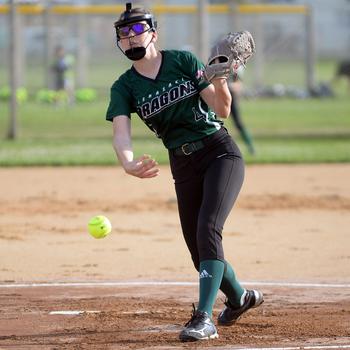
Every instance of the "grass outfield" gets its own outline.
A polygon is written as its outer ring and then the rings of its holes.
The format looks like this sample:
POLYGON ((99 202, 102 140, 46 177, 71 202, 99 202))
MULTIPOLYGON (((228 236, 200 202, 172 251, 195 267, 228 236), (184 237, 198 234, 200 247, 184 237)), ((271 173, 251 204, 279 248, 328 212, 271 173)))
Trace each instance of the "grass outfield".
MULTIPOLYGON (((285 99, 263 99, 241 100, 241 108, 245 123, 253 137, 257 153, 254 157, 249 155, 230 118, 224 123, 231 132, 242 151, 247 163, 312 163, 335 162, 350 162, 350 103, 346 95, 333 99, 322 99, 297 100, 285 99)), ((0 129, 2 134, 0 140, 0 166, 45 165, 108 165, 117 164, 112 145, 112 130, 110 122, 104 120, 107 100, 87 104, 81 104, 70 107, 56 107, 29 102, 19 107, 19 136, 17 140, 11 141, 5 139, 8 122, 8 105, 0 102, 0 129)), ((133 119, 133 143, 136 156, 146 153, 151 154, 160 163, 167 163, 167 153, 160 140, 156 138, 140 120, 136 115, 133 119)))
MULTIPOLYGON (((96 89, 101 93, 108 92, 110 86, 116 78, 130 66, 130 62, 118 52, 117 56, 111 55, 109 60, 97 59, 93 62, 89 62, 86 78, 87 87, 96 89)), ((301 87, 305 86, 305 67, 303 62, 299 61, 277 60, 273 62, 265 62, 263 80, 264 84, 268 86, 278 83, 288 86, 292 86, 301 87)), ((36 60, 33 62, 28 62, 24 74, 25 87, 30 91, 34 92, 42 88, 45 84, 46 78, 44 61, 36 60)), ((316 82, 327 82, 331 80, 335 73, 337 65, 337 60, 317 60, 315 67, 316 82)), ((253 88, 255 70, 253 69, 253 65, 249 65, 244 75, 244 82, 246 87, 253 88)), ((4 85, 9 85, 8 65, 0 65, 0 88, 4 85)))

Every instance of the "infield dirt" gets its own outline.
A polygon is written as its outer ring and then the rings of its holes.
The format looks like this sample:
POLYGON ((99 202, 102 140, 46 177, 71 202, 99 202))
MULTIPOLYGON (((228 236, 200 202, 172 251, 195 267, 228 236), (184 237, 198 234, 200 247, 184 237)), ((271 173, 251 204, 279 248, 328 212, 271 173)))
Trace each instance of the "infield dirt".
MULTIPOLYGON (((1 193, 0 202, 0 285, 30 281, 182 281, 197 282, 197 275, 193 268, 181 234, 172 179, 168 167, 162 167, 159 177, 151 180, 141 180, 128 176, 118 167, 91 167, 49 168, 0 168, 1 193), (112 221, 113 231, 106 239, 96 240, 87 234, 87 223, 90 217, 100 214, 105 215, 112 221)), ((226 259, 232 263, 240 280, 255 282, 264 281, 350 284, 350 165, 334 164, 330 165, 285 165, 247 166, 244 186, 236 205, 227 221, 223 234, 226 259)), ((192 302, 197 302, 197 287, 129 287, 61 288, 0 288, 0 349, 89 349, 166 348, 197 347, 193 344, 181 345, 177 340, 177 333, 190 315, 192 302), (84 313, 78 316, 49 315, 53 310, 97 310, 97 313, 84 313)), ((262 286, 266 301, 260 308, 251 311, 233 327, 219 329, 220 339, 215 342, 204 342, 199 346, 225 348, 240 346, 255 346, 315 344, 350 344, 350 288, 306 288, 262 286)), ((215 308, 215 317, 223 305, 219 298, 215 308)))

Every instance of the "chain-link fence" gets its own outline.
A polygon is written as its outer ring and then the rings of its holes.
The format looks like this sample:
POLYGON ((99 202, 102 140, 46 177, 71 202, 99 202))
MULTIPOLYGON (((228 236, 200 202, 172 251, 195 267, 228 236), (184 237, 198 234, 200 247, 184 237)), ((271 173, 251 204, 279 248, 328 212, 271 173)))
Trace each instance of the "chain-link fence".
MULTIPOLYGON (((194 5, 158 5, 151 8, 157 17, 159 34, 158 46, 164 49, 187 49, 203 57, 202 43, 204 38, 210 47, 220 36, 230 31, 243 30, 251 31, 257 42, 257 53, 249 63, 243 79, 248 86, 258 86, 279 83, 287 85, 305 86, 312 81, 312 63, 314 59, 312 24, 312 17, 307 7, 301 6, 241 6, 233 7, 227 4, 213 4, 207 8, 206 26, 203 30, 203 16, 198 16, 198 8, 194 5)), ((116 46, 113 23, 124 6, 101 5, 92 5, 79 8, 78 11, 76 6, 29 7, 20 10, 17 27, 19 44, 18 56, 20 71, 19 85, 35 90, 53 84, 52 72, 50 68, 54 59, 54 54, 56 46, 62 46, 73 59, 72 71, 76 86, 100 89, 107 89, 118 75, 130 64, 116 46)), ((0 17, 0 86, 8 83, 9 49, 9 17, 3 6, 0 17)))

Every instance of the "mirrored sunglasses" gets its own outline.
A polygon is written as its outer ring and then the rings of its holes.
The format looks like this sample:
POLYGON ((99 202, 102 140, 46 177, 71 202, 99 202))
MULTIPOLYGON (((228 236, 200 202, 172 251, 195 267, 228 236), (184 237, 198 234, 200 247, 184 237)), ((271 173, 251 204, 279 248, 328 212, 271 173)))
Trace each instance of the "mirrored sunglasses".
POLYGON ((127 26, 124 26, 117 29, 117 33, 121 38, 125 38, 130 36, 130 32, 131 30, 134 34, 135 35, 139 35, 147 31, 149 28, 148 24, 144 23, 134 23, 127 26))

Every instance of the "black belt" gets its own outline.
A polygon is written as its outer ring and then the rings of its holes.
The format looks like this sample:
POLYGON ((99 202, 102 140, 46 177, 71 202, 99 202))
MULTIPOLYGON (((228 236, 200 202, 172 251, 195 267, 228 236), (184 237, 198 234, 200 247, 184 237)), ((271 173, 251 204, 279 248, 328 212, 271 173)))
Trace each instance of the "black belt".
POLYGON ((201 149, 204 148, 205 144, 202 140, 198 140, 198 141, 187 143, 186 143, 179 147, 174 149, 173 152, 173 154, 177 156, 188 155, 192 154, 192 153, 201 149))

